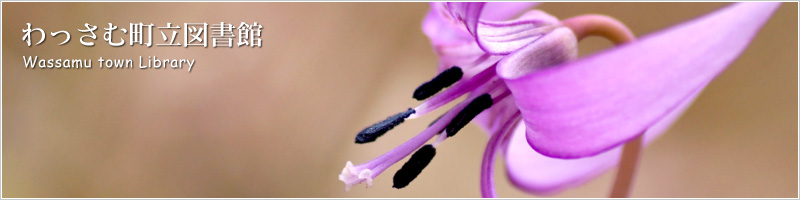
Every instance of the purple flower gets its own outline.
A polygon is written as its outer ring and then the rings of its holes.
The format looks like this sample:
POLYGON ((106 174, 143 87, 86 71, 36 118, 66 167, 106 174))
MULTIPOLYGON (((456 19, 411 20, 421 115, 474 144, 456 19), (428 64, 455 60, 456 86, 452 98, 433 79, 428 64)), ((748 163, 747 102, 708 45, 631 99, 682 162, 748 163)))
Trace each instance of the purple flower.
POLYGON ((453 107, 418 135, 376 159, 356 166, 349 161, 339 177, 348 187, 363 182, 368 185, 389 166, 414 153, 394 177, 394 187, 403 188, 427 166, 435 155, 435 146, 453 136, 467 123, 474 121, 490 135, 481 169, 481 189, 483 197, 496 197, 492 175, 496 150, 504 150, 509 178, 519 189, 538 194, 552 193, 583 183, 620 163, 620 169, 612 196, 626 196, 640 146, 653 140, 678 118, 705 86, 742 52, 779 3, 738 3, 708 15, 635 40, 625 26, 612 18, 595 15, 581 16, 561 21, 541 11, 529 11, 512 20, 507 20, 532 4, 500 3, 431 3, 432 8, 423 24, 423 31, 430 37, 434 50, 440 58, 439 68, 442 73, 416 90, 413 97, 425 101, 415 108, 400 113, 359 132, 356 143, 371 142, 402 122, 428 113, 465 94, 467 99, 453 107), (591 35, 600 35, 613 41, 618 47, 577 60, 577 40, 591 35), (438 134, 431 146, 424 143, 438 134))

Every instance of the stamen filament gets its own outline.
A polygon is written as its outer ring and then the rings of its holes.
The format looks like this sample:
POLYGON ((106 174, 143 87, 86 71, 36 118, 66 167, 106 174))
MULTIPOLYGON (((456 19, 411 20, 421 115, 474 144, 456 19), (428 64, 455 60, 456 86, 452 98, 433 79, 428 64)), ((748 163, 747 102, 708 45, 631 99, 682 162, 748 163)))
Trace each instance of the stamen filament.
POLYGON ((444 134, 439 134, 439 138, 438 136, 437 139, 433 142, 433 146, 435 147, 439 147, 437 146, 442 143, 442 142, 448 138, 446 133, 444 134))
POLYGON ((364 166, 372 169, 375 176, 380 173, 391 165, 397 162, 410 154, 415 150, 420 147, 431 138, 441 131, 446 126, 446 122, 452 119, 456 115, 458 110, 463 109, 466 105, 465 103, 456 106, 443 116, 441 120, 430 127, 426 129, 416 136, 390 151, 369 162, 365 163, 364 166))
POLYGON ((466 107, 467 103, 463 102, 455 106, 441 117, 443 118, 424 130, 419 134, 397 147, 370 161, 354 167, 349 161, 338 178, 345 183, 347 190, 353 185, 363 182, 367 182, 369 187, 371 185, 371 181, 390 166, 406 157, 423 145, 435 135, 443 130, 450 120, 452 120, 459 111, 466 107))
POLYGON ((487 54, 485 54, 475 60, 469 65, 473 66, 465 69, 464 68, 464 73, 465 77, 472 77, 476 74, 484 71, 490 67, 494 66, 499 60, 503 58, 503 56, 494 56, 487 54))
POLYGON ((494 102, 499 102, 499 101, 504 99, 509 96, 510 96, 511 92, 509 91, 507 87, 500 87, 502 88, 498 88, 490 92, 490 95, 494 98, 492 98, 494 102))
POLYGON ((472 91, 490 80, 494 77, 495 73, 495 67, 493 66, 488 68, 472 77, 467 80, 460 81, 453 86, 446 90, 433 96, 415 108, 416 112, 409 117, 409 119, 417 118, 437 109, 442 106, 443 106, 468 92, 472 91))
POLYGON ((442 118, 443 115, 438 116, 435 120, 434 120, 429 123, 428 127, 432 126, 432 125, 442 118))
MULTIPOLYGON (((457 104, 443 115, 430 126, 414 137, 397 147, 372 160, 360 165, 354 166, 349 161, 338 178, 346 184, 346 191, 353 185, 365 182, 370 186, 373 179, 379 175, 390 166, 406 157, 422 146, 434 136, 444 130, 456 116, 460 112, 471 102, 478 97, 471 97, 466 100, 457 104)), ((501 87, 504 84, 500 81, 494 81, 485 86, 472 91, 478 94, 500 94, 494 99, 501 100, 507 97, 509 92, 507 88, 501 87)), ((446 134, 441 134, 442 136, 434 142, 434 146, 439 144, 447 138, 446 134)))

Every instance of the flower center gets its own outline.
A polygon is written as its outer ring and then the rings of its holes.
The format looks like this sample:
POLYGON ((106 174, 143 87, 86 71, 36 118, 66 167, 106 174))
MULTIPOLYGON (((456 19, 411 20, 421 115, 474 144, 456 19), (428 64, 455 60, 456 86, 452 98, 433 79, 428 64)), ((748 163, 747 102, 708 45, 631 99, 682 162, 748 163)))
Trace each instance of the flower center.
MULTIPOLYGON (((534 30, 522 30, 492 34, 492 30, 499 30, 497 26, 513 26, 514 24, 500 24, 486 23, 482 27, 490 31, 481 37, 491 37, 495 39, 483 41, 505 54, 491 54, 486 52, 475 43, 451 46, 455 47, 474 48, 471 52, 480 52, 476 54, 469 54, 461 67, 454 66, 443 71, 429 81, 422 84, 415 90, 412 97, 423 102, 418 106, 396 114, 366 128, 357 134, 355 142, 360 144, 372 142, 408 119, 414 119, 429 113, 466 94, 467 98, 453 107, 420 133, 394 149, 368 162, 354 166, 349 160, 338 178, 349 188, 353 185, 365 182, 371 187, 373 179, 395 163, 414 153, 394 176, 394 188, 404 188, 419 175, 434 157, 437 146, 457 133, 480 114, 498 103, 503 103, 503 107, 492 108, 490 123, 497 124, 504 127, 495 127, 493 132, 499 132, 516 123, 506 123, 518 119, 518 110, 512 100, 502 101, 512 94, 501 78, 513 78, 528 74, 542 68, 555 65, 577 57, 577 42, 573 32, 569 29, 553 22, 554 19, 525 22, 536 25, 534 30), (502 37, 520 36, 526 36, 519 40, 507 40, 502 37), (431 145, 424 145, 438 133, 439 137, 431 145), (532 41, 520 46, 520 41, 532 41)), ((464 52, 464 49, 455 49, 443 48, 437 49, 437 53, 464 52)))
POLYGON ((444 71, 428 82, 424 83, 415 90, 413 97, 418 100, 427 99, 420 106, 398 113, 368 127, 357 134, 355 141, 360 144, 372 142, 406 120, 415 118, 428 113, 448 103, 465 94, 470 93, 469 97, 438 118, 426 129, 414 137, 392 150, 368 162, 354 166, 349 160, 338 178, 346 184, 346 190, 356 184, 366 182, 368 187, 372 185, 372 180, 389 167, 416 151, 394 176, 394 188, 403 188, 416 178, 431 161, 435 154, 435 148, 447 138, 452 137, 479 114, 497 102, 511 95, 503 83, 495 75, 495 66, 484 67, 480 69, 473 68, 468 71, 483 70, 477 73, 464 73, 461 68, 454 66, 444 71), (431 145, 425 145, 425 143, 437 134, 441 136, 431 145), (447 134, 440 134, 443 130, 447 134), (441 92, 446 87, 450 88, 441 92))

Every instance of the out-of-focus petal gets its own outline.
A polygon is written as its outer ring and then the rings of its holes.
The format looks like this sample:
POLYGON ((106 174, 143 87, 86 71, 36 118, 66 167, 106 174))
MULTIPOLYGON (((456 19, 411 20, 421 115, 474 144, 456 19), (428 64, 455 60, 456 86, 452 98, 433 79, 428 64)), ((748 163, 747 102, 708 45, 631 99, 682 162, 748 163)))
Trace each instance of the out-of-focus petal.
POLYGON ((434 51, 439 57, 440 61, 441 61, 452 66, 453 65, 463 66, 474 62, 485 54, 478 46, 475 42, 471 42, 469 43, 450 44, 440 45, 434 45, 434 51))
POLYGON ((431 2, 430 5, 431 8, 424 19, 422 27, 423 31, 429 38, 434 46, 439 45, 450 45, 473 42, 474 38, 466 30, 465 26, 461 23, 452 19, 450 12, 446 7, 446 3, 442 2, 431 2))
POLYGON ((494 55, 506 55, 523 47, 537 40, 542 36, 559 27, 559 20, 540 10, 534 10, 528 12, 516 19, 512 20, 499 22, 487 21, 479 21, 477 28, 477 34, 475 38, 478 42, 480 46, 486 53, 494 55))
MULTIPOLYGON (((545 195, 557 193, 565 189, 576 187, 602 174, 617 165, 621 156, 622 145, 594 156, 576 159, 560 159, 547 157, 534 151, 526 141, 525 125, 520 123, 510 139, 506 152, 506 161, 507 173, 511 181, 516 187, 533 194, 545 195)), ((668 129, 682 114, 691 104, 698 93, 694 93, 690 99, 684 102, 658 123, 646 131, 644 141, 645 146, 650 143, 668 129)))
MULTIPOLYGON (((484 7, 483 3, 454 3, 430 2, 431 9, 427 14, 422 27, 423 31, 429 38, 435 52, 440 57, 440 69, 445 69, 455 65, 468 68, 477 65, 492 65, 500 58, 487 59, 483 58, 486 53, 476 41, 476 37, 466 30, 468 26, 479 24, 485 28, 486 43, 490 44, 493 49, 503 49, 502 53, 508 54, 509 45, 498 43, 498 40, 518 40, 512 45, 516 49, 542 34, 535 31, 542 29, 527 30, 534 23, 540 24, 541 19, 533 20, 527 18, 506 22, 480 22, 480 18, 486 17, 491 20, 504 20, 514 16, 536 4, 531 2, 521 3, 486 3, 484 7)), ((534 16, 528 13, 524 16, 534 16)), ((551 17, 553 22, 558 20, 551 17)), ((542 13, 538 11, 532 13, 542 13)))
POLYGON ((430 39, 434 51, 438 56, 440 60, 439 71, 446 69, 452 66, 459 66, 463 68, 470 68, 477 65, 492 65, 496 63, 499 58, 486 59, 486 53, 479 47, 474 38, 466 29, 464 25, 461 21, 454 20, 451 15, 446 3, 442 2, 430 2, 431 9, 423 22, 423 31, 430 39))
MULTIPOLYGON (((466 28, 465 21, 453 19, 447 3, 443 2, 431 2, 430 5, 431 8, 427 14, 423 22, 423 31, 431 40, 433 44, 449 44, 467 42, 473 42, 474 39, 466 28)), ((501 21, 509 19, 538 4, 537 2, 492 2, 484 4, 482 13, 480 10, 470 10, 472 19, 466 20, 472 23, 476 23, 480 20, 497 21, 501 21)), ((456 9, 479 8, 482 3, 451 3, 456 9)), ((458 11, 457 13, 464 13, 468 11, 458 11)))
MULTIPOLYGON (((520 8, 511 9, 515 4, 504 4, 500 6, 485 7, 485 3, 447 3, 446 5, 436 4, 433 10, 438 10, 447 9, 451 15, 441 17, 442 19, 451 21, 451 23, 462 24, 469 34, 473 36, 482 50, 489 54, 496 55, 506 55, 534 41, 551 30, 557 27, 558 19, 547 14, 541 11, 531 11, 526 13, 515 20, 503 21, 484 20, 482 14, 487 15, 493 18, 498 18, 502 15, 496 13, 506 10, 515 11, 525 10, 520 8)), ((501 16, 512 16, 517 13, 508 13, 501 16)), ((528 4, 521 4, 521 8, 528 4)))
POLYGON ((485 4, 484 2, 448 2, 446 4, 447 8, 451 15, 453 20, 462 23, 470 34, 474 35, 477 28, 478 23, 480 20, 481 13, 485 4))
POLYGON ((480 17, 481 20, 496 21, 500 21, 510 19, 523 12, 536 6, 540 2, 488 2, 484 5, 482 14, 480 17))
POLYGON ((516 78, 508 76, 508 71, 524 67, 519 64, 529 63, 531 50, 526 47, 504 58, 497 66, 498 74, 503 77, 521 111, 525 123, 528 143, 542 155, 559 158, 578 158, 592 156, 611 149, 633 138, 662 119, 694 93, 699 91, 715 77, 743 51, 756 33, 780 3, 752 3, 735 4, 703 17, 645 37, 640 40, 570 63, 538 70, 516 78))

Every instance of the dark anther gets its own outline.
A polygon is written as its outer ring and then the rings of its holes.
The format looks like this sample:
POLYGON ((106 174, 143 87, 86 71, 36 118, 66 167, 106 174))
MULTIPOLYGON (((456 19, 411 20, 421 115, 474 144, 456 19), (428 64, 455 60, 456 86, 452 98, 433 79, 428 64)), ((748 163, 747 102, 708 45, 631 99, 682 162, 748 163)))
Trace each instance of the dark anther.
POLYGON ((454 135, 479 114, 493 105, 493 100, 489 94, 483 94, 472 101, 462 110, 456 115, 450 123, 446 126, 445 130, 447 133, 448 137, 452 137, 454 135))
POLYGON ((425 145, 412 155, 410 159, 401 167, 394 176, 393 181, 393 188, 401 189, 405 187, 419 175, 422 171, 430 162, 436 153, 435 148, 431 145, 425 145))
POLYGON ((454 66, 439 74, 430 81, 425 83, 420 86, 414 91, 413 98, 419 100, 423 100, 429 98, 443 89, 453 84, 462 78, 463 73, 460 67, 454 66))
POLYGON ((355 142, 361 144, 370 142, 374 141, 381 136, 396 126, 402 123, 407 118, 412 114, 416 112, 414 109, 410 108, 407 110, 399 113, 389 117, 382 121, 374 124, 366 128, 357 134, 355 142))

